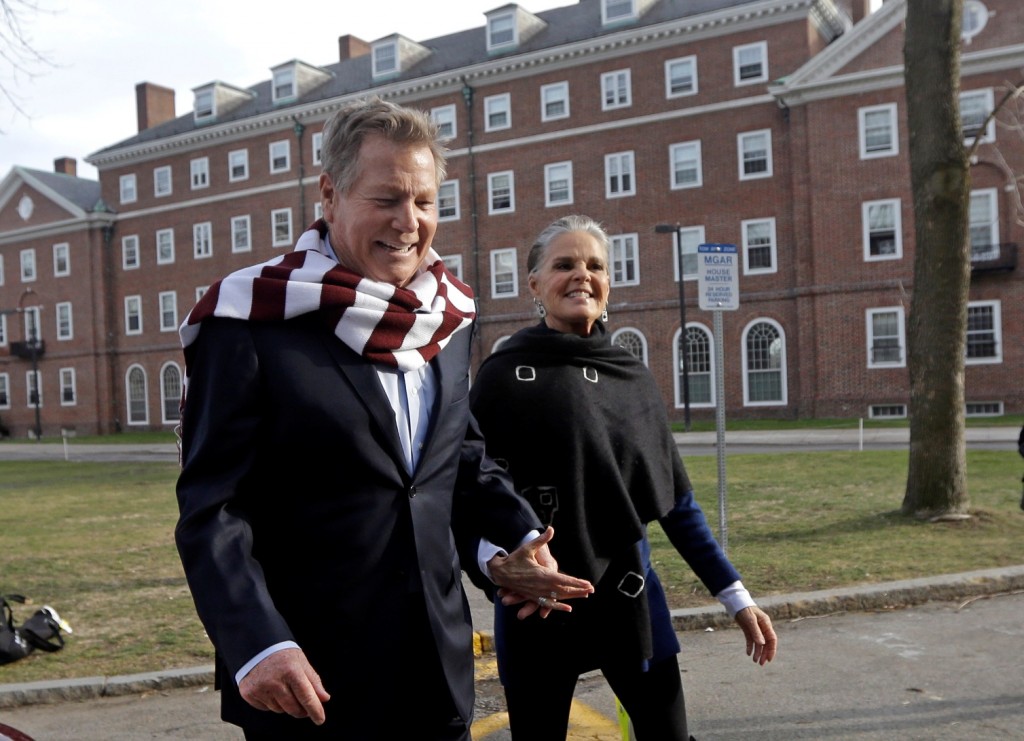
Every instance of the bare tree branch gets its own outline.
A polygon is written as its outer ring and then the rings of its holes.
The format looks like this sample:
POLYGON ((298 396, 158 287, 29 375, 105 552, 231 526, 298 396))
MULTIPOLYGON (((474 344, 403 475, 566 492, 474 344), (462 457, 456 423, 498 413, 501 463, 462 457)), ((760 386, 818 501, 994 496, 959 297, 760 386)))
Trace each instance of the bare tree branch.
POLYGON ((33 80, 40 74, 37 70, 41 68, 49 69, 56 66, 36 45, 28 30, 31 18, 42 13, 51 13, 36 0, 0 0, 0 97, 8 101, 16 114, 28 117, 22 105, 23 98, 16 92, 18 87, 33 80))

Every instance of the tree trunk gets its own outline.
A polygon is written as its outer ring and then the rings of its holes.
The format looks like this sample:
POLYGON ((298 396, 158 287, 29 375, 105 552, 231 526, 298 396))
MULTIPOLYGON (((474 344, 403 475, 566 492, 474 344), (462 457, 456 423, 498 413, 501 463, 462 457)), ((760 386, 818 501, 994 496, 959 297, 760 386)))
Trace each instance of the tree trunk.
POLYGON ((905 56, 905 82, 910 136, 909 151, 914 208, 915 238, 914 279, 908 330, 908 365, 910 380, 910 445, 908 478, 902 509, 905 514, 928 516, 965 512, 969 505, 966 478, 964 367, 967 305, 970 280, 970 258, 967 230, 969 171, 960 126, 959 95, 962 0, 907 0, 905 56))

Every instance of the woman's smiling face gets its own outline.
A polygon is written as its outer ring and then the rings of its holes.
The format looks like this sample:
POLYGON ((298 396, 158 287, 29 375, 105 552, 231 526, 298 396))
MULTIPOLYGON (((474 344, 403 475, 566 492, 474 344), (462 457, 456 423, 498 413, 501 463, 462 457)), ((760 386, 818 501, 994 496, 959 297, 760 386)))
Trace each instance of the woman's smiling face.
POLYGON ((610 278, 608 270, 608 256, 604 247, 594 236, 582 231, 573 231, 560 234, 551 240, 537 269, 528 276, 531 293, 546 309, 545 324, 554 330, 588 337, 594 323, 601 315, 607 304, 610 287, 610 278))

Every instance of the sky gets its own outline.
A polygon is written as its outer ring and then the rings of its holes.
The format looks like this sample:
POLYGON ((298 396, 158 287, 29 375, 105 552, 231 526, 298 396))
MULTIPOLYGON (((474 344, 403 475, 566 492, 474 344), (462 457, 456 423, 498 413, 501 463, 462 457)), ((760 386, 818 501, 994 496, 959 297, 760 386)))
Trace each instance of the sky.
MULTIPOLYGON (((321 67, 338 61, 338 37, 349 33, 370 42, 396 32, 418 41, 485 25, 484 12, 506 5, 505 0, 453 0, 436 4, 421 0, 288 0, 273 2, 266 0, 6 0, 9 6, 22 9, 22 33, 50 64, 27 64, 28 75, 14 72, 0 54, 0 84, 15 95, 20 112, 0 95, 0 180, 16 165, 52 172, 55 158, 76 158, 78 176, 96 179, 96 169, 84 161, 89 154, 137 134, 135 85, 149 81, 175 90, 176 115, 183 115, 192 109, 192 89, 215 80, 245 88, 270 78, 270 68, 295 58, 321 67), (39 12, 25 11, 25 3, 37 5, 39 12)), ((521 6, 535 13, 572 4, 577 0, 517 0, 521 6)))

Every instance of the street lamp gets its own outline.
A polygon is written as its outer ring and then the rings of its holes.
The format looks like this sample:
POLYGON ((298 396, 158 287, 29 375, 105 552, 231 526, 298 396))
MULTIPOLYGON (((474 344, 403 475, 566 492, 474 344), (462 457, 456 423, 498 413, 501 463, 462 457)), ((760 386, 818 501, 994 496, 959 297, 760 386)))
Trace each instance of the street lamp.
POLYGON ((689 363, 688 354, 689 349, 685 307, 685 278, 682 229, 681 225, 657 224, 654 232, 663 234, 668 233, 675 234, 678 266, 678 296, 681 327, 681 357, 680 362, 682 373, 683 398, 684 408, 684 428, 687 433, 691 428, 689 381, 688 367, 689 363))

